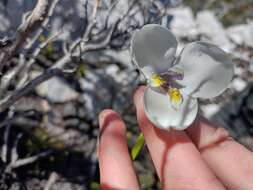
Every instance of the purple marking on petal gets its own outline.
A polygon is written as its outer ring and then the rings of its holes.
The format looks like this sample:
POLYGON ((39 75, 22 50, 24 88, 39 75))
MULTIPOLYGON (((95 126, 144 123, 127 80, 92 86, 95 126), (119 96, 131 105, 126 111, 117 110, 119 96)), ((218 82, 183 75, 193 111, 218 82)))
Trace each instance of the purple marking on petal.
POLYGON ((169 72, 163 73, 159 76, 163 77, 161 78, 167 82, 163 85, 161 85, 165 88, 170 87, 181 89, 179 88, 185 87, 183 86, 178 83, 177 84, 177 80, 183 80, 184 75, 181 73, 176 72, 172 71, 167 71, 169 72))
POLYGON ((181 73, 174 72, 172 71, 168 71, 168 72, 161 74, 161 76, 164 80, 168 81, 173 80, 183 80, 184 75, 181 73))
POLYGON ((176 75, 172 75, 172 79, 175 80, 183 80, 183 76, 184 78, 183 74, 174 74, 176 75))

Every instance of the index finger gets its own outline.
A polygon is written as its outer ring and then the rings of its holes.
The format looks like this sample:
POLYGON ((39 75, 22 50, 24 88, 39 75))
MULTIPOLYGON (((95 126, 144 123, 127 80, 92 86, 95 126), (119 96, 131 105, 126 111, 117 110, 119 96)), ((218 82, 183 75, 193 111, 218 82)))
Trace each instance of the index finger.
POLYGON ((124 123, 117 113, 111 110, 104 110, 99 117, 100 130, 99 149, 99 154, 98 159, 99 157, 100 178, 101 186, 103 190, 122 189, 139 189, 138 184, 137 178, 133 168, 132 162, 129 155, 126 138, 126 129, 124 123))

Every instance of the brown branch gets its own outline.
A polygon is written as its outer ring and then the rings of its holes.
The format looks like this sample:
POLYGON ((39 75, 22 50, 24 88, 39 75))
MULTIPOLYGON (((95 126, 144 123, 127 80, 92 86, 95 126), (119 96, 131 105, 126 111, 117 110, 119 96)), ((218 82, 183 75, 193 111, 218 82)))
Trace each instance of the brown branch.
POLYGON ((46 150, 46 151, 39 153, 38 154, 27 158, 19 159, 14 163, 11 164, 11 168, 16 168, 26 165, 31 164, 38 160, 39 159, 40 159, 49 155, 54 151, 50 150, 46 150))
POLYGON ((17 90, 11 95, 7 96, 4 100, 0 101, 0 113, 4 111, 8 108, 25 95, 32 90, 37 86, 43 82, 53 77, 54 76, 59 75, 65 73, 65 71, 60 70, 62 69, 55 68, 53 69, 49 69, 44 72, 40 75, 35 78, 29 82, 23 87, 17 90))
POLYGON ((27 80, 29 71, 31 67, 34 63, 39 55, 42 49, 44 48, 51 42, 60 34, 61 30, 57 31, 59 32, 54 33, 45 40, 46 41, 42 43, 38 45, 38 46, 32 53, 31 57, 28 62, 23 65, 25 66, 20 67, 16 74, 20 74, 22 76, 18 82, 17 87, 15 88, 19 88, 24 85, 24 84, 27 80))
POLYGON ((87 40, 88 37, 92 29, 96 23, 96 19, 99 3, 100 5, 100 0, 95 0, 94 4, 93 9, 92 15, 90 21, 89 20, 83 36, 83 40, 87 40))
POLYGON ((35 42, 43 32, 46 27, 47 26, 51 16, 52 16, 57 3, 60 1, 58 0, 50 0, 52 1, 50 7, 48 8, 48 12, 46 16, 41 24, 41 27, 39 27, 37 32, 36 33, 28 42, 25 47, 26 49, 30 49, 35 42))
POLYGON ((40 26, 41 27, 44 20, 48 18, 51 13, 52 15, 52 6, 59 0, 37 0, 37 3, 31 14, 27 16, 19 27, 17 32, 17 36, 16 36, 12 46, 9 48, 6 54, 3 59, 3 62, 5 62, 12 58, 19 49, 23 46, 30 34, 37 30, 40 26))
POLYGON ((48 180, 46 184, 45 185, 44 190, 50 190, 53 185, 57 180, 59 178, 57 173, 56 172, 52 172, 50 175, 48 180))

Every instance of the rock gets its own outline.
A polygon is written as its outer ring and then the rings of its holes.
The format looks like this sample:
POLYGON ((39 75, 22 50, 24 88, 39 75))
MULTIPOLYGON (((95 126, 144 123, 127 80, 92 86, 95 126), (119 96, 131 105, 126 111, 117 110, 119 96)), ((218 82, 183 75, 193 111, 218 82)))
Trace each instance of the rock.
POLYGON ((241 74, 242 76, 245 71, 245 69, 241 67, 237 66, 235 66, 234 70, 234 74, 237 75, 241 76, 241 74))
MULTIPOLYGON (((190 41, 199 40, 199 37, 201 37, 201 40, 208 41, 217 45, 225 51, 230 52, 235 46, 229 39, 224 28, 218 19, 212 11, 206 10, 198 12, 195 19, 192 11, 190 7, 180 6, 182 7, 172 8, 168 10, 168 14, 171 14, 173 18, 170 22, 170 27, 173 33, 179 38, 186 38, 190 41)), ((179 44, 179 49, 183 48, 182 44, 179 44)))
POLYGON ((6 6, 1 5, 0 8, 0 35, 12 35, 14 34, 16 29, 22 22, 22 15, 27 12, 33 8, 36 2, 34 1, 16 0, 12 0, 14 1, 8 1, 6 5, 6 6))
POLYGON ((227 34, 230 39, 237 44, 241 45, 245 45, 251 47, 253 47, 253 21, 252 21, 247 24, 243 24, 232 26, 227 29, 227 34))
POLYGON ((190 7, 176 7, 178 8, 173 8, 168 10, 168 13, 172 15, 173 17, 170 23, 170 27, 173 33, 179 38, 186 37, 196 38, 198 34, 197 25, 193 15, 193 13, 190 7))
POLYGON ((1 33, 2 32, 6 30, 6 28, 10 27, 10 22, 6 19, 5 15, 0 14, 0 35, 1 33))
POLYGON ((230 51, 234 48, 235 45, 229 41, 228 36, 227 38, 226 32, 219 20, 215 17, 214 13, 208 10, 198 12, 196 17, 196 21, 198 26, 199 33, 204 37, 207 39, 203 39, 211 42, 217 45, 223 49, 224 50, 229 52, 230 51))
POLYGON ((68 84, 64 82, 64 80, 58 77, 55 77, 43 83, 36 88, 36 92, 41 96, 45 97, 50 101, 54 103, 62 103, 73 100, 77 99, 79 95, 78 94, 77 92, 67 85, 68 84))
POLYGON ((112 81, 105 75, 104 74, 92 71, 87 71, 85 78, 81 78, 80 81, 80 86, 83 91, 84 91, 81 97, 82 100, 84 100, 85 107, 87 112, 87 117, 90 119, 96 120, 99 113, 105 108, 111 107, 113 95, 114 92, 112 90, 113 88, 111 84, 112 81))
POLYGON ((128 67, 132 67, 131 62, 131 58, 129 50, 125 50, 117 51, 107 50, 103 53, 106 53, 104 54, 113 58, 113 60, 117 61, 123 64, 128 67))
POLYGON ((77 106, 78 105, 76 105, 71 102, 70 103, 66 103, 63 105, 62 112, 63 117, 76 116, 77 114, 77 109, 76 111, 77 106))
POLYGON ((122 72, 121 70, 120 72, 120 68, 116 65, 108 65, 105 69, 105 73, 109 76, 113 78, 113 81, 114 79, 117 83, 122 84, 125 82, 126 82, 127 79, 130 79, 131 81, 131 77, 134 77, 126 71, 126 70, 122 72))
POLYGON ((233 98, 233 100, 222 107, 220 111, 215 114, 212 118, 213 121, 218 123, 224 127, 230 132, 232 136, 238 140, 245 137, 251 136, 252 139, 253 131, 253 83, 251 83, 242 91, 237 93, 233 98))
POLYGON ((109 75, 111 75, 111 76, 116 78, 116 77, 119 73, 120 72, 120 68, 116 65, 108 65, 105 69, 105 73, 109 75))
POLYGON ((204 115, 206 118, 210 118, 220 110, 220 106, 217 104, 211 104, 207 105, 202 105, 201 108, 203 111, 204 115))
POLYGON ((247 86, 247 82, 240 78, 235 78, 232 82, 232 84, 233 88, 237 91, 242 91, 247 86))

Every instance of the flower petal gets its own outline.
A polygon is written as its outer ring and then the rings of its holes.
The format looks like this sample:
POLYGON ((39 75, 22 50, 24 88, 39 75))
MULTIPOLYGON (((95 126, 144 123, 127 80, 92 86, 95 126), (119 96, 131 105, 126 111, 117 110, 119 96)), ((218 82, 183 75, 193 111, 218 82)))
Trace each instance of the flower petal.
POLYGON ((148 24, 143 27, 139 30, 134 33, 131 41, 131 45, 130 49, 133 60, 136 65, 143 73, 147 78, 153 73, 160 73, 165 72, 171 67, 174 60, 177 46, 177 42, 175 36, 168 29, 156 24, 148 24))
POLYGON ((177 109, 174 108, 170 101, 170 99, 166 93, 161 91, 160 92, 149 87, 147 87, 145 91, 144 98, 144 104, 145 112, 150 121, 155 125, 160 128, 165 129, 173 128, 178 130, 182 130, 186 128, 193 122, 196 117, 198 110, 198 104, 197 100, 186 96, 183 96, 183 101, 179 108, 177 109))
POLYGON ((180 91, 193 97, 208 98, 214 97, 222 93, 228 86, 231 81, 234 74, 234 69, 232 61, 228 55, 228 54, 216 46, 206 42, 194 42, 187 45, 183 50, 180 56, 178 61, 178 65, 184 72, 184 77, 182 81, 178 81, 181 85, 186 86, 180 91))

